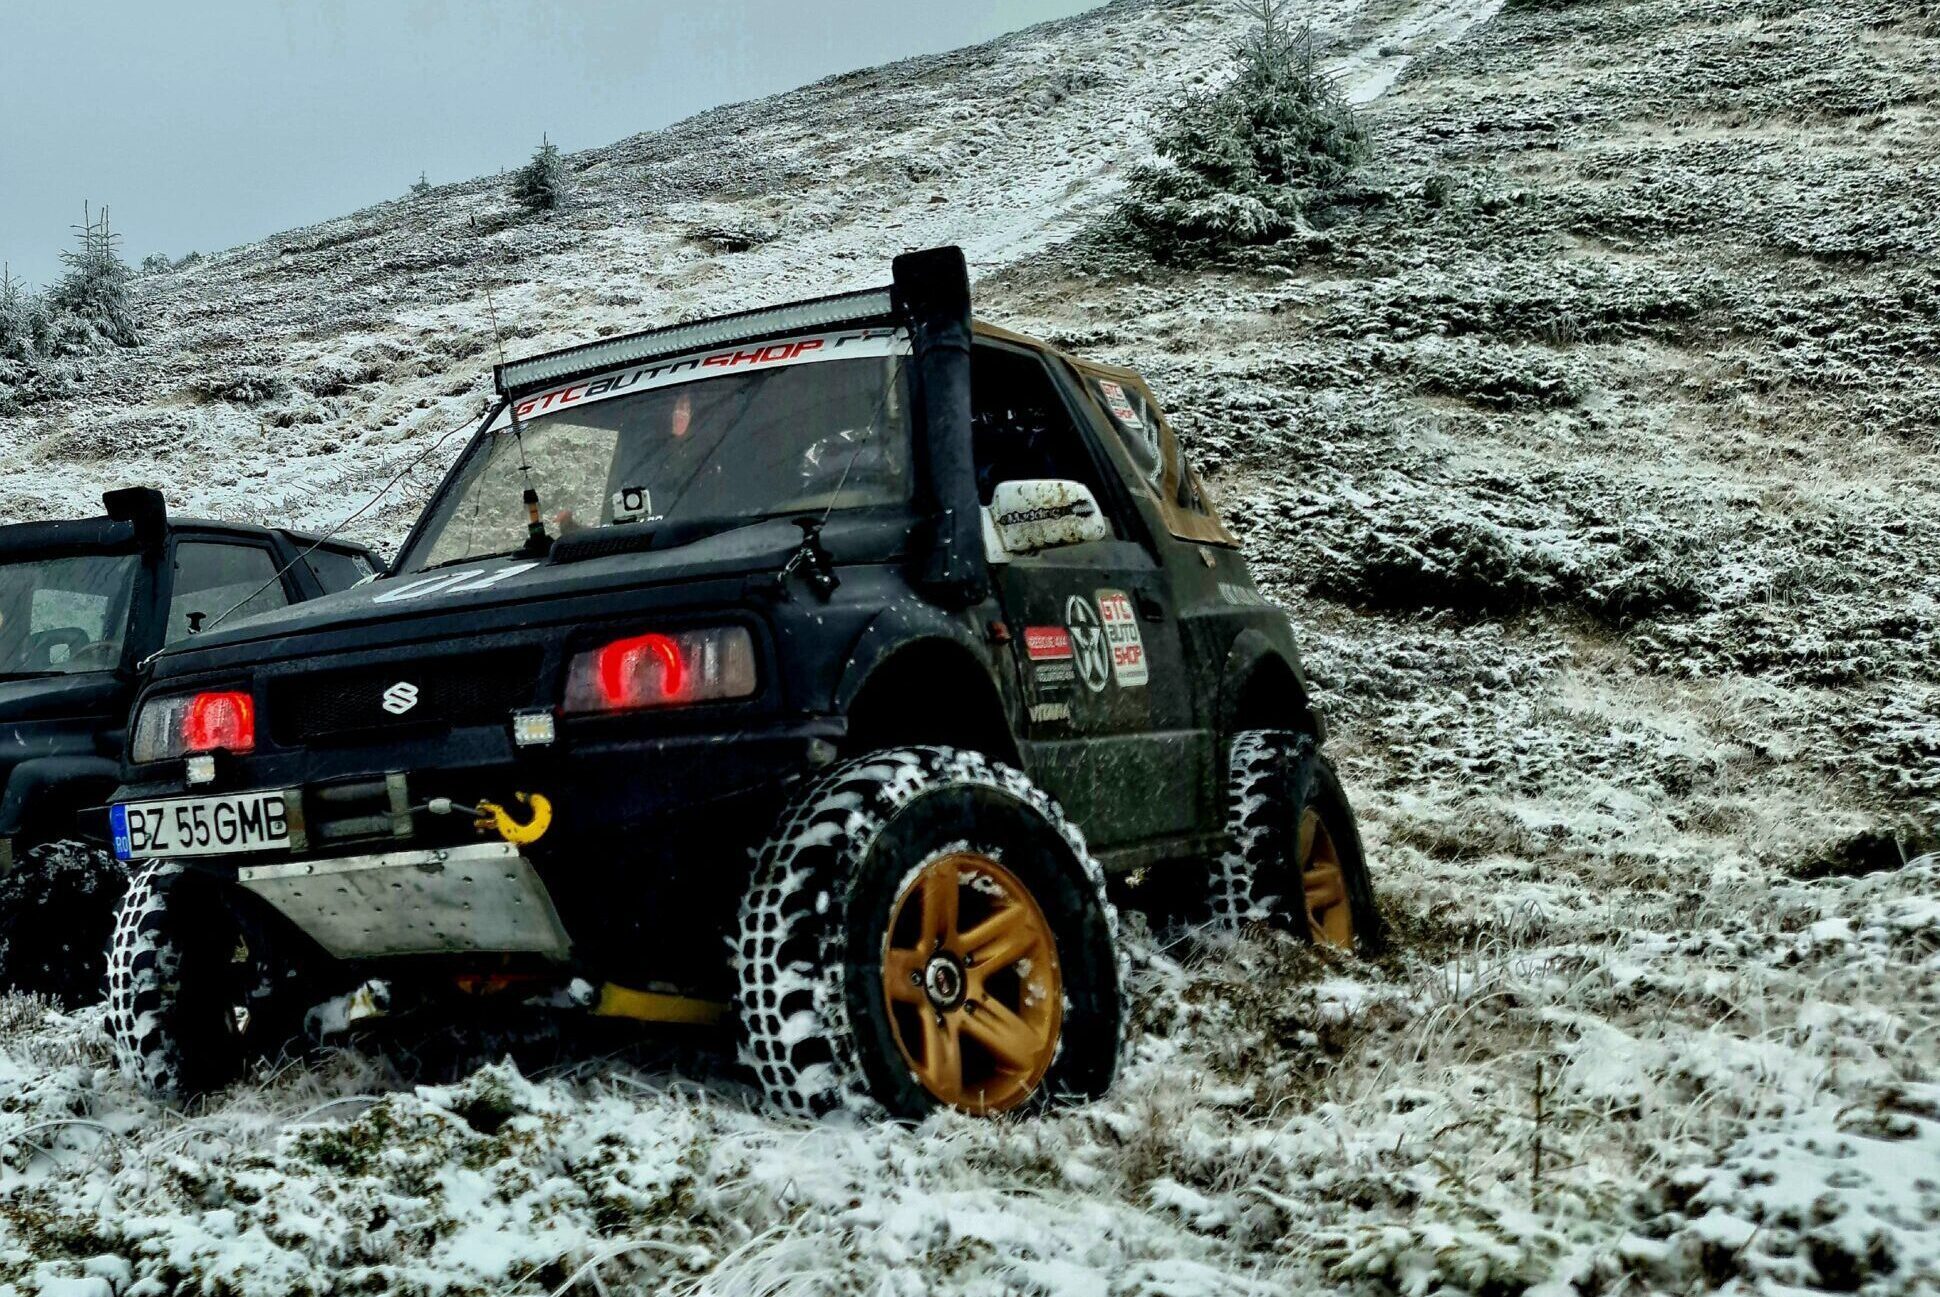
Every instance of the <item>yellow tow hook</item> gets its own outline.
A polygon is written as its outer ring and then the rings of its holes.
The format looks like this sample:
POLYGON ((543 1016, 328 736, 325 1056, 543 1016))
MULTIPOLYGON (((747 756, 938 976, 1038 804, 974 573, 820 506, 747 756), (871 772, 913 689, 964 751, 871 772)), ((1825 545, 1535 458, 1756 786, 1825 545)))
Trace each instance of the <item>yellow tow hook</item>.
POLYGON ((531 806, 532 818, 522 825, 503 806, 483 800, 476 807, 480 817, 474 821, 477 829, 495 831, 508 843, 519 846, 528 845, 537 841, 547 832, 552 821, 552 805, 544 795, 515 792, 515 797, 519 803, 531 806))

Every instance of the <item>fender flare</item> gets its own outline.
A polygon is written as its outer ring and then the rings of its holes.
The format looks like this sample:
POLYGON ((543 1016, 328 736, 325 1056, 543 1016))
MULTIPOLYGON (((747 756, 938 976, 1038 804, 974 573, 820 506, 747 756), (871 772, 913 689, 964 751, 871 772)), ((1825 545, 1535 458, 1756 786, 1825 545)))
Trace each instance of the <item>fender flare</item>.
POLYGON ((30 758, 16 766, 8 777, 4 794, 0 796, 0 837, 12 837, 20 833, 55 791, 75 785, 87 785, 89 792, 76 800, 78 807, 107 794, 120 783, 120 768, 118 762, 99 756, 71 755, 30 758))
POLYGON ((1243 726, 1240 711, 1245 694, 1263 672, 1283 673, 1292 688, 1288 716, 1274 719, 1280 724, 1293 724, 1314 734, 1317 742, 1325 742, 1326 730, 1324 719, 1311 705, 1304 675, 1298 664, 1259 629, 1248 628, 1235 637, 1221 669, 1218 693, 1218 733, 1227 737, 1243 726))
POLYGON ((832 700, 834 711, 845 716, 872 674, 888 659, 919 644, 946 644, 963 652, 994 676, 994 667, 988 648, 958 619, 924 605, 915 609, 901 604, 887 608, 870 621, 853 644, 832 700))
POLYGON ((985 682, 1002 731, 1012 749, 1004 759, 1019 760, 1016 727, 999 680, 1004 667, 990 647, 961 620, 927 605, 913 607, 900 605, 885 610, 870 622, 852 646, 832 701, 833 711, 846 720, 852 716, 854 705, 881 669, 910 651, 941 650, 960 656, 985 682))

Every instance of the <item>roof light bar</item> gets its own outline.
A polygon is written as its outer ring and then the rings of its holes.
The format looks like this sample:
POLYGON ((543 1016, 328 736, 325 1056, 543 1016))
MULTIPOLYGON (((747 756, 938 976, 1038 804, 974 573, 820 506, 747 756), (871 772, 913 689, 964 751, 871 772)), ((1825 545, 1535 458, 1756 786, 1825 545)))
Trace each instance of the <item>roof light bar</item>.
POLYGON ((645 361, 778 335, 886 319, 892 314, 891 289, 883 288, 836 295, 772 308, 764 308, 609 339, 494 366, 497 392, 506 396, 645 361))

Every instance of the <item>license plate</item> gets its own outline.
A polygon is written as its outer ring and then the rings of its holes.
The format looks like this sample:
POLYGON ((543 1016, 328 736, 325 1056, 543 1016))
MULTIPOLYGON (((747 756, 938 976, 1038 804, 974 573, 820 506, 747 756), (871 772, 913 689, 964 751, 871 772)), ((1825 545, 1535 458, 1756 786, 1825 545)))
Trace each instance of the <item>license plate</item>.
POLYGON ((115 855, 120 860, 167 858, 296 849, 304 845, 297 793, 287 789, 246 793, 119 804, 109 808, 115 855))

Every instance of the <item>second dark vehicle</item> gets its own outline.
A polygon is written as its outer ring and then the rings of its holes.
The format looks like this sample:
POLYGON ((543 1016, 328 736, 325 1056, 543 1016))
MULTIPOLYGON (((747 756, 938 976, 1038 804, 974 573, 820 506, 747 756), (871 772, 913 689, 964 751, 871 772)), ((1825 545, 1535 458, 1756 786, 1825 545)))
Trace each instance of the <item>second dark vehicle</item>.
POLYGON ((112 825, 121 857, 153 861, 129 890, 111 957, 110 1021, 125 1063, 152 1088, 177 1095, 223 1081, 323 995, 383 977, 397 1002, 498 995, 655 1020, 740 1019, 745 1059, 775 1102, 792 1111, 998 1112, 1105 1089, 1115 1073, 1126 1010, 1108 871, 1182 869, 1216 919, 1278 918, 1342 948, 1374 940, 1377 921, 1352 814, 1325 759, 1286 613, 1266 602, 1140 376, 972 321, 963 256, 952 247, 897 258, 893 286, 623 337, 498 367, 501 400, 427 508, 386 579, 342 595, 216 630, 162 655, 137 707, 112 825))
POLYGON ((105 802, 120 779, 126 723, 146 659, 228 613, 240 617, 346 589, 375 575, 384 565, 364 546, 280 529, 168 516, 160 492, 134 487, 105 494, 105 517, 0 525, 0 799, 0 988, 42 994, 71 1007, 100 996, 105 945, 127 871, 111 854, 105 802))

